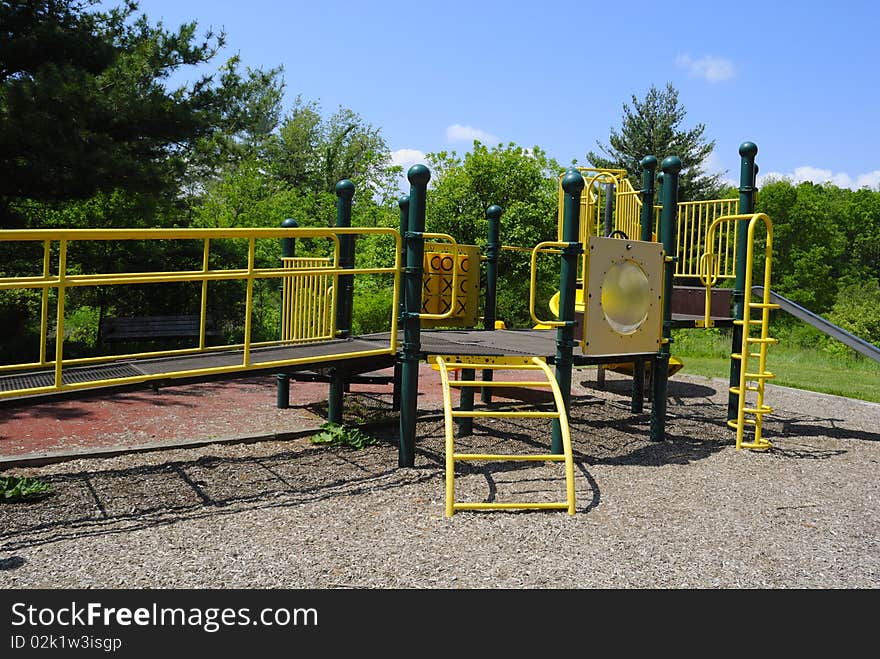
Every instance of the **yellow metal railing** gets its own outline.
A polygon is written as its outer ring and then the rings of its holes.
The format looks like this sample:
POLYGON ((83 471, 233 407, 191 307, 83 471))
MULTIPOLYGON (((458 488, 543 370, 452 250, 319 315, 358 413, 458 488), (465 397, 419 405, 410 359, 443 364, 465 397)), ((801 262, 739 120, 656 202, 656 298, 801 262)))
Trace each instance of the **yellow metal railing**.
POLYGON ((715 255, 716 279, 735 279, 735 250, 738 222, 726 222, 721 224, 721 229, 709 237, 708 232, 709 227, 717 218, 737 215, 739 204, 737 199, 724 199, 678 203, 678 212, 676 242, 677 246, 676 277, 696 279, 700 278, 700 261, 703 254, 711 252, 715 255))
POLYGON ((441 376, 444 405, 445 439, 446 497, 445 515, 450 517, 460 510, 521 509, 564 509, 571 515, 575 514, 574 468, 570 432, 562 394, 552 371, 540 357, 509 358, 490 358, 468 357, 469 363, 456 360, 453 364, 456 369, 491 370, 511 370, 541 372, 545 378, 532 381, 500 380, 449 380, 447 360, 442 356, 436 356, 435 360, 441 376), (565 462, 566 500, 562 502, 455 502, 455 464, 462 461, 508 461, 565 462), (564 453, 535 455, 456 453, 455 447, 453 419, 462 417, 481 418, 546 418, 559 419, 564 453), (451 387, 547 387, 551 389, 556 408, 556 412, 488 410, 484 411, 462 410, 456 411, 452 409, 451 387))
POLYGON ((320 273, 321 269, 334 269, 334 259, 329 257, 282 257, 282 263, 284 268, 295 273, 283 278, 281 314, 281 340, 287 342, 326 340, 335 337, 336 286, 332 275, 320 273))
MULTIPOLYGON (((35 289, 41 291, 40 344, 38 361, 0 366, 0 374, 48 368, 53 374, 53 385, 1 391, 0 398, 26 394, 50 393, 74 389, 178 377, 194 377, 382 354, 393 354, 396 350, 397 307, 399 298, 401 237, 396 230, 383 228, 340 228, 330 229, 308 228, 231 228, 227 229, 141 229, 9 230, 0 232, 0 243, 37 243, 43 246, 41 275, 0 277, 0 290, 35 289), (253 349, 290 344, 294 339, 256 342, 251 340, 255 282, 259 280, 291 278, 290 268, 256 268, 256 241, 266 239, 292 238, 325 238, 331 241, 334 254, 329 268, 326 263, 300 268, 297 276, 319 278, 346 275, 388 274, 393 277, 389 346, 371 350, 321 356, 280 359, 252 364, 253 349), (201 284, 200 315, 200 334, 198 347, 85 358, 64 358, 65 314, 67 292, 73 288, 173 283, 190 282, 201 284), (200 241, 202 245, 202 266, 200 270, 87 273, 72 272, 67 263, 71 246, 100 241, 161 241, 200 241), (165 371, 141 376, 118 377, 84 382, 64 382, 63 373, 66 368, 132 359, 182 356, 224 350, 240 350, 240 361, 230 365, 165 371), (246 288, 243 343, 207 347, 205 341, 208 283, 222 281, 244 281, 246 288), (384 234, 394 240, 393 264, 383 267, 347 269, 338 267, 339 235, 384 234), (210 267, 211 243, 225 240, 247 240, 247 261, 244 267, 219 269, 210 267), (55 291, 55 327, 50 327, 50 291, 55 291), (50 355, 49 347, 53 328, 54 349, 50 355)), ((333 338, 324 331, 322 336, 333 338)))
MULTIPOLYGON (((728 224, 716 234, 714 245, 707 245, 706 240, 708 227, 717 217, 734 215, 739 212, 739 199, 715 199, 706 201, 679 202, 676 238, 676 252, 675 277, 687 279, 698 279, 702 255, 710 250, 718 256, 718 279, 735 279, 735 251, 737 223, 728 224)), ((578 167, 578 171, 584 176, 586 183, 581 199, 580 228, 580 240, 585 244, 589 235, 604 236, 605 184, 611 183, 615 185, 612 231, 621 231, 630 239, 638 239, 641 234, 641 214, 642 202, 639 191, 634 189, 624 169, 599 169, 578 167)), ((561 240, 562 232, 563 191, 561 185, 564 174, 559 179, 558 229, 557 239, 561 240)), ((658 226, 662 206, 654 205, 654 227, 658 226)))
POLYGON ((773 237, 773 229, 771 219, 764 213, 757 213, 751 216, 735 216, 748 222, 746 267, 744 289, 747 295, 743 309, 743 319, 733 321, 742 326, 742 340, 740 354, 735 353, 730 356, 741 361, 738 387, 731 387, 730 391, 738 396, 737 419, 728 421, 728 425, 736 429, 736 449, 746 448, 757 450, 765 450, 771 448, 771 442, 762 437, 763 415, 773 413, 773 409, 764 403, 766 381, 776 376, 766 369, 767 350, 769 345, 778 343, 778 339, 769 336, 769 312, 780 307, 770 301, 771 264, 773 237), (763 282, 763 296, 761 302, 751 302, 750 293, 753 285, 754 237, 755 230, 761 222, 766 229, 763 282), (754 427, 754 436, 751 442, 743 441, 745 425, 754 427), (745 398, 748 392, 756 393, 756 400, 753 406, 748 405, 745 398), (757 369, 750 371, 748 361, 753 358, 758 358, 757 369), (752 336, 752 329, 756 325, 759 331, 758 336, 752 336), (760 311, 760 317, 752 318, 752 311, 760 311))

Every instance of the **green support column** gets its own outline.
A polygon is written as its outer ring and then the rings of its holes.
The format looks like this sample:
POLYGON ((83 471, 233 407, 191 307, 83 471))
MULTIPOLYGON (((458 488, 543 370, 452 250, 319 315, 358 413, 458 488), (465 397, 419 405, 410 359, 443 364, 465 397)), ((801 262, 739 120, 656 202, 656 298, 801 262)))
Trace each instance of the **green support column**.
MULTIPOLYGON (((337 284, 336 337, 348 337, 351 333, 351 322, 353 299, 353 275, 338 275, 336 279, 337 284)), ((328 404, 328 421, 341 424, 343 416, 343 401, 346 382, 346 373, 338 367, 329 368, 330 382, 328 404)), ((352 201, 355 191, 354 184, 349 180, 345 179, 338 182, 335 188, 337 199, 336 228, 347 228, 351 227, 351 215, 352 201)), ((352 235, 341 235, 339 239, 339 268, 350 269, 354 267, 354 240, 352 235)))
POLYGON ((662 193, 663 205, 660 222, 659 232, 665 255, 663 291, 663 326, 662 330, 663 342, 653 365, 653 386, 650 434, 652 442, 665 440, 665 425, 669 361, 671 349, 671 298, 673 286, 676 245, 675 241, 676 231, 678 196, 678 179, 682 164, 678 156, 668 156, 662 162, 661 167, 664 177, 662 193))
MULTIPOLYGON (((654 214, 653 208, 654 198, 655 173, 658 163, 657 158, 652 155, 648 155, 641 160, 640 164, 642 168, 642 181, 641 198, 642 204, 640 216, 640 240, 645 242, 652 241, 654 214)), ((644 398, 645 362, 644 358, 639 358, 634 361, 631 403, 631 412, 640 414, 643 410, 644 398)))
MULTIPOLYGON (((756 175, 755 159, 758 149, 753 142, 744 142, 739 148, 741 163, 739 198, 739 214, 752 214, 754 210, 754 198, 756 175)), ((744 290, 746 269, 747 239, 746 223, 739 223, 735 248, 735 282, 732 295, 733 317, 737 320, 743 320, 744 305, 750 292, 744 290)), ((741 364, 740 360, 730 359, 730 387, 739 387, 741 364)), ((732 335, 732 353, 740 353, 743 333, 742 325, 734 325, 732 335)), ((737 418, 738 396, 730 391, 728 401, 727 419, 732 420, 737 418)))
MULTIPOLYGON (((486 248, 486 288, 483 326, 485 330, 494 331, 496 318, 498 267, 498 262, 501 249, 500 234, 500 220, 503 210, 499 205, 492 205, 487 208, 486 212, 488 223, 488 232, 486 248)), ((481 399, 483 403, 488 404, 492 402, 492 391, 490 387, 481 387, 481 399)), ((493 370, 482 370, 482 381, 491 381, 493 377, 493 370)))
MULTIPOLYGON (((404 237, 408 229, 409 217, 409 195, 404 195, 399 198, 398 203, 400 214, 399 223, 399 231, 401 238, 401 257, 400 259, 401 269, 405 268, 406 264, 406 241, 404 237)), ((392 411, 400 411, 400 398, 401 382, 402 364, 400 360, 396 360, 394 366, 392 411)), ((400 296, 398 313, 399 327, 403 327, 404 323, 404 319, 403 314, 405 310, 405 297, 402 293, 400 296)))
MULTIPOLYGON (((285 409, 289 408, 289 400, 290 376, 285 373, 280 373, 276 375, 276 407, 279 409, 285 409)), ((281 238, 281 254, 283 258, 295 257, 295 237, 281 238)), ((281 228, 295 228, 299 226, 296 220, 288 218, 281 222, 281 228)), ((283 339, 283 309, 279 316, 279 339, 283 339)), ((280 299, 280 304, 283 304, 283 280, 279 287, 280 299)))
MULTIPOLYGON (((466 411, 473 411, 474 407, 474 387, 465 386, 460 388, 460 401, 459 410, 466 411)), ((461 417, 458 419, 459 437, 469 436, 473 434, 473 417, 461 417)), ((475 369, 461 369, 461 380, 474 380, 475 376, 475 369)))
POLYGON ((426 166, 419 164, 410 168, 407 175, 410 184, 408 228, 406 235, 406 267, 404 273, 404 289, 405 309, 402 315, 404 333, 401 360, 401 395, 399 433, 399 467, 414 467, 420 349, 420 320, 424 248, 424 238, 427 184, 430 178, 430 172, 426 166))
MULTIPOLYGON (((574 339, 576 282, 579 257, 584 249, 579 240, 579 215, 581 194, 586 184, 582 175, 573 167, 567 171, 562 181, 564 196, 562 241, 570 244, 562 250, 562 258, 560 279, 559 319, 566 324, 557 329, 555 365, 555 374, 563 399, 565 413, 568 414, 570 406, 574 339)), ((563 451, 561 427, 558 420, 554 420, 552 429, 551 452, 560 455, 563 451)))

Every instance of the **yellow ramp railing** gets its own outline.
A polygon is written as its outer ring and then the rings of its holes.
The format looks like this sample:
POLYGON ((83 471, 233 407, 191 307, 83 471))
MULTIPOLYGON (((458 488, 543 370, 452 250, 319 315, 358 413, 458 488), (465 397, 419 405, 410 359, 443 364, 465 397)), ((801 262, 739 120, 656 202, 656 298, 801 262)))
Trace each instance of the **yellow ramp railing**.
POLYGON ((282 257, 283 268, 293 272, 283 278, 281 312, 281 340, 294 342, 332 339, 335 335, 336 288, 334 275, 322 273, 321 270, 331 270, 336 266, 332 257, 282 257))
MULTIPOLYGON (((35 371, 48 371, 52 384, 0 390, 0 398, 162 379, 205 376, 365 356, 396 353, 397 308, 399 299, 401 238, 397 230, 382 228, 230 228, 226 229, 147 229, 9 230, 0 232, 0 246, 35 244, 42 250, 42 258, 32 274, 0 276, 0 291, 38 291, 40 296, 39 313, 39 355, 36 361, 0 365, 0 376, 35 371), (318 312, 321 316, 302 337, 293 336, 298 318, 288 318, 288 336, 276 341, 253 341, 254 284, 261 280, 286 279, 290 282, 298 277, 312 285, 325 284, 341 274, 356 276, 367 275, 388 275, 393 279, 389 343, 367 351, 338 352, 331 355, 271 359, 261 358, 258 364, 251 361, 256 349, 269 348, 319 338, 333 338, 333 296, 318 312), (67 295, 71 290, 93 287, 109 288, 115 295, 122 286, 154 285, 187 282, 196 284, 199 290, 200 334, 197 346, 182 349, 73 358, 65 355, 65 324, 68 308, 67 295), (127 241, 177 241, 201 244, 202 264, 200 269, 171 270, 168 263, 145 264, 144 268, 157 267, 153 270, 110 272, 83 272, 81 263, 71 256, 84 247, 89 250, 101 241, 116 246, 127 241), (146 375, 113 377, 84 381, 73 376, 65 380, 64 373, 75 367, 92 366, 116 361, 192 355, 220 351, 237 351, 234 362, 212 367, 180 367, 146 375), (243 329, 243 342, 206 347, 205 332, 210 284, 235 281, 244 283, 243 318, 238 319, 243 329), (270 250, 278 249, 281 238, 324 238, 330 242, 332 257, 296 265, 297 274, 292 276, 290 267, 257 267, 257 245, 261 241, 272 241, 270 250), (389 239, 388 264, 380 267, 339 268, 339 235, 384 235, 389 239), (244 261, 227 267, 213 267, 212 248, 226 241, 245 242, 244 261)), ((296 299, 296 285, 288 284, 288 301, 296 299)), ((313 313, 317 307, 310 303, 301 308, 313 313)))
POLYGON ((445 513, 450 517, 460 510, 521 509, 564 509, 571 515, 575 514, 574 470, 570 432, 562 394, 552 372, 540 357, 506 358, 463 357, 454 359, 435 355, 435 361, 441 376, 444 406, 445 433, 446 499, 445 513), (510 461, 565 462, 566 500, 561 502, 455 502, 455 463, 465 461, 510 461), (459 453, 455 451, 454 428, 454 419, 463 417, 480 418, 542 418, 559 419, 564 453, 535 455, 459 453), (452 410, 451 388, 474 387, 490 387, 549 388, 554 398, 556 410, 552 412, 533 411, 471 410, 452 410), (470 370, 513 370, 539 373, 542 377, 529 381, 507 380, 450 380, 448 372, 451 362, 455 369, 470 370))

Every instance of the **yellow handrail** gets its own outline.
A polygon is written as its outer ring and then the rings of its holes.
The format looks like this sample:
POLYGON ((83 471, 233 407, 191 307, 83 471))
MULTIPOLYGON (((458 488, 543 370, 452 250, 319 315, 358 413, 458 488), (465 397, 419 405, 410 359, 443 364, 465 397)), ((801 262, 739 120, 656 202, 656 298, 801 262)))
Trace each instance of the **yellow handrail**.
POLYGON ((161 379, 196 376, 381 354, 395 354, 397 338, 397 313, 391 311, 389 347, 324 356, 283 359, 251 364, 252 348, 285 345, 291 340, 252 342, 252 324, 255 280, 291 277, 291 271, 286 268, 256 268, 256 243, 257 239, 306 238, 327 238, 333 243, 333 267, 314 267, 301 269, 298 274, 319 276, 385 274, 393 276, 392 310, 397 310, 400 292, 400 265, 401 237, 396 230, 388 228, 228 228, 222 229, 66 229, 10 230, 0 232, 0 242, 38 242, 43 244, 42 274, 38 276, 0 276, 0 290, 25 289, 41 289, 40 320, 40 346, 38 362, 0 365, 0 373, 38 368, 54 369, 53 385, 11 390, 0 392, 0 398, 24 394, 45 393, 88 387, 161 379), (190 348, 67 359, 63 357, 66 292, 68 288, 173 282, 201 283, 200 315, 198 347, 190 348), (72 274, 68 272, 69 248, 71 244, 94 241, 121 241, 126 240, 202 240, 202 267, 198 270, 72 274), (241 349, 241 361, 237 364, 81 382, 64 382, 63 369, 70 366, 102 363, 127 359, 174 356, 241 349), (205 340, 207 282, 244 280, 246 287, 243 343, 207 347, 205 340), (338 268, 339 235, 365 235, 391 236, 395 243, 393 266, 368 268, 338 268), (242 239, 247 241, 247 268, 209 269, 211 243, 220 239, 242 239), (54 358, 49 358, 46 347, 49 339, 49 312, 48 295, 50 288, 57 291, 54 358), (52 246, 57 244, 57 274, 52 274, 52 246))
POLYGON ((443 233, 430 233, 426 232, 421 235, 425 238, 438 239, 443 239, 450 243, 453 250, 453 260, 456 265, 452 269, 452 289, 449 310, 441 314, 419 313, 420 319, 441 320, 449 318, 455 313, 458 294, 457 282, 458 274, 458 259, 459 251, 457 242, 451 235, 443 233))
POLYGON ((529 312, 532 319, 535 323, 545 325, 551 327, 560 327, 565 326, 569 323, 560 320, 554 321, 546 320, 542 320, 537 317, 535 312, 536 296, 536 263, 538 252, 549 252, 548 248, 552 247, 565 248, 569 247, 572 243, 559 241, 545 241, 539 243, 532 249, 530 273, 530 283, 529 312))

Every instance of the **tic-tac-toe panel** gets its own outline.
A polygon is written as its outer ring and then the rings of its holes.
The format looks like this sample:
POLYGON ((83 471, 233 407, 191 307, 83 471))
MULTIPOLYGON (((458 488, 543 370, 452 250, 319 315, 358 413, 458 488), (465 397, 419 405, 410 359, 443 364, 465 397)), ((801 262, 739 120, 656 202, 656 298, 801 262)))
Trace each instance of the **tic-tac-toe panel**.
POLYGON ((584 355, 615 355, 652 353, 659 351, 662 337, 663 249, 659 243, 591 236, 589 240, 584 265, 585 314, 582 348, 584 355))

